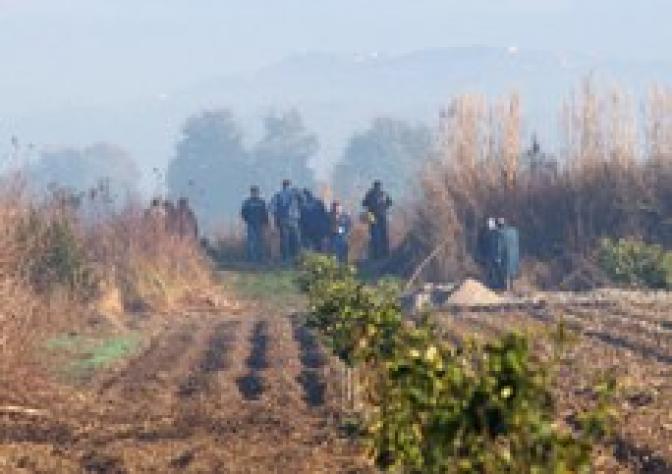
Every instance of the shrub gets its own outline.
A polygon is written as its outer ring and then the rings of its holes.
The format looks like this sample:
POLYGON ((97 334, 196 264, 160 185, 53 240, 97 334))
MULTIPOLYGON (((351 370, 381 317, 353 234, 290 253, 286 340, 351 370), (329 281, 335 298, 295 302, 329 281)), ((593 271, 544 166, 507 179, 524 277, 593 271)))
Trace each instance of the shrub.
POLYGON ((599 242, 598 253, 598 260, 601 267, 614 282, 633 287, 643 287, 661 289, 666 289, 672 287, 672 252, 665 251, 660 245, 649 245, 641 241, 622 239, 618 240, 604 239, 599 242))
POLYGON ((389 285, 367 286, 358 281, 352 269, 339 266, 332 258, 309 256, 302 261, 300 283, 310 300, 309 325, 317 329, 325 343, 348 365, 362 368, 365 375, 364 388, 370 408, 364 413, 371 455, 379 467, 400 472, 589 472, 593 442, 602 435, 606 412, 604 408, 578 416, 583 422, 577 432, 559 429, 554 422, 554 402, 550 387, 550 365, 532 356, 526 337, 512 333, 495 342, 484 346, 470 344, 458 350, 446 346, 427 323, 412 326, 405 322, 398 303, 398 294, 389 285))
POLYGON ((440 250, 419 275, 429 281, 450 281, 473 272, 471 257, 476 255, 479 232, 488 217, 504 217, 520 229, 522 251, 527 258, 553 264, 552 283, 560 283, 577 269, 572 265, 565 269, 556 262, 578 261, 593 250, 603 236, 618 238, 629 235, 641 235, 645 241, 660 243, 672 249, 672 162, 669 158, 672 147, 672 107, 663 105, 671 103, 672 88, 655 88, 643 104, 644 118, 635 114, 634 99, 616 89, 602 94, 590 79, 564 103, 558 130, 559 145, 553 153, 535 140, 526 151, 522 144, 523 130, 522 105, 516 94, 493 102, 483 95, 468 95, 455 98, 441 113, 436 138, 436 157, 426 161, 409 213, 413 220, 400 251, 406 264, 398 269, 409 275, 432 251, 440 250))
POLYGON ((401 324, 401 311, 394 292, 386 285, 375 287, 366 286, 357 280, 355 270, 351 267, 341 265, 332 257, 311 254, 304 257, 300 265, 301 270, 299 278, 300 288, 309 295, 310 310, 308 321, 309 326, 317 328, 328 345, 341 360, 350 366, 369 361, 379 355, 389 353, 393 335, 398 331, 401 324))

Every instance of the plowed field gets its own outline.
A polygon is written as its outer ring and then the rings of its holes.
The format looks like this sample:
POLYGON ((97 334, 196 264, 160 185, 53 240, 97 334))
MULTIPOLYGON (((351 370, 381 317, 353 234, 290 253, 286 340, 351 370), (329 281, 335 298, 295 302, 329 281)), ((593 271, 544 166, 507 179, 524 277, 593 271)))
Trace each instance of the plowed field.
POLYGON ((216 312, 175 315, 166 326, 154 335, 142 351, 116 370, 98 377, 77 391, 38 390, 33 394, 5 387, 0 390, 0 405, 6 408, 0 415, 0 472, 45 472, 132 473, 136 472, 261 473, 367 472, 367 468, 355 446, 337 430, 338 411, 335 407, 332 390, 325 377, 329 370, 326 358, 311 333, 299 326, 286 314, 260 314, 251 309, 235 316, 216 312), (39 406, 38 411, 26 410, 25 406, 39 406))
POLYGON ((569 294, 560 301, 545 305, 530 305, 526 307, 454 311, 436 316, 447 339, 457 345, 468 338, 487 339, 515 329, 530 333, 539 345, 543 339, 542 334, 551 326, 561 321, 574 332, 576 339, 566 356, 566 363, 558 375, 556 390, 559 401, 559 417, 570 414, 576 409, 589 404, 592 393, 589 389, 599 374, 612 374, 618 382, 616 406, 618 413, 613 442, 603 447, 595 468, 600 472, 672 473, 672 316, 669 312, 669 300, 645 296, 618 297, 595 301, 574 301, 569 294))

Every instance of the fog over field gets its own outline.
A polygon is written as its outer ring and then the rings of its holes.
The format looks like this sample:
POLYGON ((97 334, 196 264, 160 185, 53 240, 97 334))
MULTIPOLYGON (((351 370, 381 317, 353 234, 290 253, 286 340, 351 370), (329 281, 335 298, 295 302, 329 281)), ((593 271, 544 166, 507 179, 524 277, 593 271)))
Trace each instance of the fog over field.
POLYGON ((260 135, 260 118, 271 110, 298 109, 307 127, 319 136, 320 150, 310 161, 322 178, 327 177, 353 132, 366 128, 373 117, 388 116, 434 126, 438 111, 455 94, 472 91, 495 95, 517 90, 522 94, 527 120, 522 130, 528 135, 537 132, 547 141, 553 142, 554 120, 561 100, 589 74, 638 94, 653 82, 669 83, 672 73, 672 53, 662 46, 671 42, 672 34, 664 23, 672 7, 661 0, 636 6, 626 1, 595 1, 588 5, 570 0, 477 2, 425 1, 416 6, 403 1, 331 2, 308 3, 296 0, 271 4, 260 1, 193 2, 145 0, 93 1, 7 0, 0 2, 0 52, 4 64, 0 80, 0 153, 11 153, 10 138, 15 135, 23 146, 22 157, 35 155, 46 146, 86 146, 102 141, 122 147, 139 163, 146 191, 152 191, 152 167, 164 168, 172 156, 184 119, 204 109, 231 107, 244 130, 244 141, 251 143, 260 135))
POLYGON ((79 473, 269 472, 283 474, 346 473, 672 473, 672 0, 593 0, 0 0, 0 472, 79 473))

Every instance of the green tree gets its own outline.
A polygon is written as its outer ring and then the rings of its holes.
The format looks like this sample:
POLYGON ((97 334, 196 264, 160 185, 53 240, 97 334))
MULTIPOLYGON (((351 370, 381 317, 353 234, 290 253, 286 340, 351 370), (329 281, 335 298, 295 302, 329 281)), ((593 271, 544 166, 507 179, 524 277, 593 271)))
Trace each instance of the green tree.
POLYGON ((229 220, 237 216, 241 201, 246 194, 252 179, 252 165, 242 142, 242 134, 231 112, 225 108, 200 113, 187 119, 182 130, 182 135, 176 146, 176 153, 167 170, 166 181, 169 196, 174 198, 187 197, 201 219, 212 221, 229 220))
POLYGON ((257 182, 268 196, 280 187, 281 181, 285 178, 291 179, 295 185, 302 187, 312 187, 315 183, 314 173, 309 166, 309 162, 319 149, 319 142, 316 135, 307 130, 299 113, 295 109, 282 114, 274 113, 269 114, 264 120, 264 135, 254 148, 253 159, 257 178, 257 182))
POLYGON ((333 179, 336 191, 342 196, 349 199, 360 199, 373 180, 378 179, 382 180, 386 189, 395 199, 405 194, 409 190, 410 179, 422 161, 428 157, 432 142, 432 134, 427 127, 420 125, 412 125, 399 120, 388 118, 376 118, 368 130, 354 135, 345 149, 342 160, 335 166, 333 179))

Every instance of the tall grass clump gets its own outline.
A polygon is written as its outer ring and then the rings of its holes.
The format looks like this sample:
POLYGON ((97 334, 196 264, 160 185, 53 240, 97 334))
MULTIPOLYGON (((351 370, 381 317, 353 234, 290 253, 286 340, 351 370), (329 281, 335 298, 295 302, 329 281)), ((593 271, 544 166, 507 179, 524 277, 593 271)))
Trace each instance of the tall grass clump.
POLYGON ((442 250, 425 272, 425 278, 454 278, 476 270, 473 264, 477 236, 487 217, 505 217, 520 229, 523 252, 528 258, 552 264, 560 272, 572 270, 577 261, 593 258, 600 239, 631 237, 669 247, 672 242, 672 89, 653 88, 637 115, 634 99, 617 89, 604 93, 598 91, 592 81, 588 80, 563 104, 559 129, 561 141, 556 154, 547 153, 536 141, 526 149, 522 147, 522 117, 520 99, 515 94, 492 104, 478 94, 458 97, 441 114, 436 143, 436 156, 429 160, 420 177, 420 193, 411 209, 415 219, 400 250, 417 262, 438 247, 442 250))
POLYGON ((0 300, 2 304, 0 315, 0 361, 5 368, 14 367, 28 361, 35 342, 62 331, 77 331, 85 326, 89 316, 95 314, 113 317, 132 310, 164 310, 208 288, 211 282, 210 268, 196 241, 174 235, 163 225, 158 226, 146 217, 143 209, 133 202, 115 203, 104 184, 86 193, 75 193, 65 190, 54 190, 45 198, 30 196, 20 184, 22 179, 13 176, 3 178, 6 191, 0 198, 0 300))

